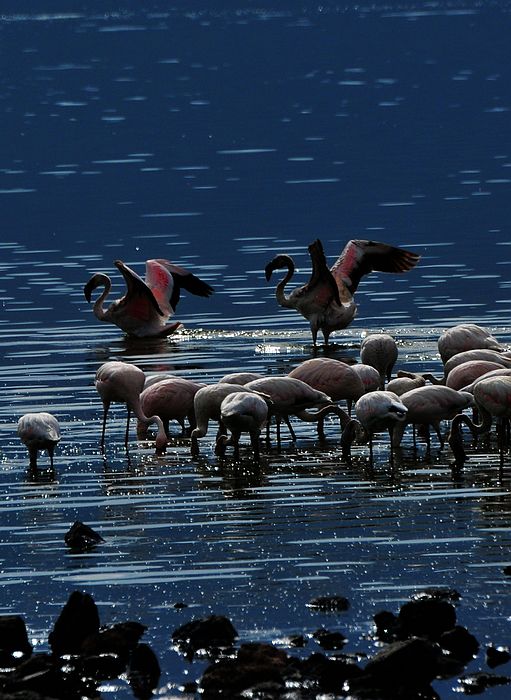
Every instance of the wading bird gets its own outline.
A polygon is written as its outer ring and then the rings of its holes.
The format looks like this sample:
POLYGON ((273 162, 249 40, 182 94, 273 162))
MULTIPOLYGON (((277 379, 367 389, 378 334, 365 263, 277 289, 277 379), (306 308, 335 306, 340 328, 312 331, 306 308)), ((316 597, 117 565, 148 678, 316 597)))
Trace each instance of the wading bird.
POLYGON ((234 459, 239 459, 239 442, 241 433, 248 432, 255 460, 258 461, 260 457, 259 441, 261 432, 267 421, 268 415, 268 404, 262 397, 254 393, 238 392, 226 396, 220 405, 220 415, 222 424, 230 431, 231 436, 223 435, 218 436, 216 443, 216 453, 223 457, 227 446, 233 444, 234 452, 234 459))
POLYGON ((368 334, 363 340, 361 344, 360 352, 361 362, 373 366, 378 372, 380 376, 380 389, 385 389, 385 380, 389 381, 391 377, 393 369, 398 357, 398 348, 395 340, 391 335, 384 333, 368 334))
MULTIPOLYGON (((195 428, 194 397, 198 390, 207 385, 199 383, 180 377, 168 377, 158 381, 154 381, 147 386, 147 380, 140 395, 140 404, 144 415, 157 415, 162 419, 167 435, 169 435, 169 424, 170 420, 176 420, 181 427, 183 437, 186 433, 185 426, 185 417, 188 421, 191 429, 195 428)), ((137 429, 137 436, 142 439, 147 436, 148 428, 148 423, 138 420, 137 429)))
MULTIPOLYGON (((351 445, 356 436, 361 434, 363 441, 369 442, 370 460, 371 465, 373 461, 373 437, 376 432, 388 431, 391 439, 395 425, 405 421, 408 409, 394 392, 378 390, 366 393, 356 402, 354 407, 356 418, 349 420, 344 427, 341 439, 341 443, 343 458, 349 462, 351 458, 351 445)), ((390 462, 393 461, 392 445, 390 462)))
POLYGON ((490 332, 478 325, 466 323, 468 324, 460 324, 443 331, 437 342, 439 352, 443 363, 447 362, 451 357, 461 352, 474 349, 488 349, 500 352, 506 350, 490 332))
POLYGON ((103 273, 95 273, 84 287, 84 294, 87 301, 91 301, 93 291, 102 285, 103 291, 94 303, 93 312, 98 320, 115 324, 128 335, 139 337, 165 337, 173 333, 182 324, 178 323, 168 323, 169 318, 174 315, 182 289, 199 296, 208 297, 213 293, 213 289, 206 283, 185 269, 162 259, 152 259, 146 261, 145 281, 122 261, 118 260, 114 263, 125 279, 127 289, 124 296, 114 301, 105 310, 103 304, 111 290, 112 285, 110 277, 103 273))
POLYGON ((61 439, 60 429, 58 421, 52 414, 45 412, 26 413, 19 419, 17 429, 18 435, 27 448, 29 455, 31 469, 37 469, 37 455, 39 450, 47 450, 49 456, 51 469, 53 469, 53 462, 54 448, 61 439))
POLYGON ((295 273, 295 265, 293 260, 288 254, 279 254, 265 266, 265 280, 269 281, 274 271, 283 268, 288 272, 277 285, 275 293, 278 303, 285 308, 294 308, 309 321, 314 345, 317 345, 317 333, 321 330, 327 346, 331 332, 347 327, 355 317, 356 305, 353 297, 363 276, 373 271, 403 273, 417 266, 420 256, 415 253, 383 243, 365 240, 350 240, 333 266, 329 269, 321 242, 318 238, 308 248, 312 264, 312 274, 307 284, 292 291, 288 296, 284 289, 295 273))
POLYGON ((467 415, 460 413, 453 418, 451 425, 451 429, 448 440, 455 458, 455 466, 459 469, 464 465, 466 458, 461 431, 461 426, 464 422, 471 430, 474 437, 490 431, 493 417, 497 418, 497 434, 501 469, 504 461, 504 451, 509 442, 509 420, 511 416, 511 376, 499 375, 494 375, 490 377, 481 377, 475 381, 472 390, 476 405, 481 419, 481 423, 474 423, 467 415))
POLYGON ((143 411, 140 402, 140 395, 144 387, 145 375, 141 369, 125 362, 115 361, 108 361, 99 367, 96 373, 95 386, 102 400, 104 409, 100 444, 103 449, 104 444, 107 415, 111 402, 118 402, 125 403, 127 407, 127 420, 125 438, 125 445, 128 446, 129 426, 132 411, 139 421, 146 424, 156 423, 158 427, 156 439, 156 449, 158 453, 164 452, 167 444, 167 438, 164 426, 160 417, 156 415, 146 416, 143 411))
POLYGON ((474 397, 468 392, 459 391, 440 385, 428 386, 413 389, 401 395, 400 400, 407 409, 406 420, 398 424, 394 428, 392 438, 392 447, 399 447, 403 436, 405 426, 409 424, 426 426, 426 439, 429 450, 430 443, 429 425, 433 427, 443 448, 444 441, 440 429, 441 420, 450 420, 466 408, 473 405, 474 397))
POLYGON ((199 455, 198 439, 204 437, 207 433, 210 419, 219 422, 219 429, 217 434, 217 438, 225 432, 221 417, 221 406, 224 399, 231 394, 238 393, 255 393, 245 386, 237 384, 230 384, 225 382, 205 386, 198 390, 194 397, 194 410, 196 423, 196 427, 191 431, 191 453, 193 457, 199 455))
POLYGON ((248 383, 246 387, 266 395, 272 400, 269 409, 269 416, 276 416, 277 422, 277 441, 280 446, 280 421, 284 420, 290 428, 292 439, 296 440, 296 436, 289 422, 289 416, 296 416, 305 422, 316 422, 318 426, 318 435, 322 440, 324 436, 323 426, 324 418, 328 413, 334 413, 342 419, 346 414, 334 403, 329 395, 310 386, 305 382, 297 378, 289 376, 273 376, 261 378, 248 383), (309 413, 307 409, 320 409, 313 413, 309 413))
POLYGON ((307 384, 311 387, 328 395, 331 401, 335 402, 346 399, 348 407, 348 411, 350 415, 352 402, 360 398, 365 392, 365 386, 359 374, 355 371, 354 367, 333 358, 313 358, 306 360, 289 372, 288 377, 298 379, 307 384))

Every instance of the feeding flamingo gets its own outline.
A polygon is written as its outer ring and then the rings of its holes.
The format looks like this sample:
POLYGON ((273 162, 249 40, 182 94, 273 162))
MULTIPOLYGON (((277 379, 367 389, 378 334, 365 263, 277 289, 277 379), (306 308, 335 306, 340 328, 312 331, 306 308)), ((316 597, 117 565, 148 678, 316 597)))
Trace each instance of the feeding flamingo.
POLYGON ((92 292, 98 287, 103 286, 103 291, 95 302, 93 308, 94 314, 98 320, 115 324, 129 335, 137 337, 166 337, 175 331, 181 323, 168 323, 169 318, 175 313, 182 289, 199 296, 208 297, 213 293, 213 289, 206 283, 185 269, 162 259, 152 259, 146 261, 145 281, 121 260, 116 260, 114 264, 122 274, 125 280, 127 289, 124 296, 112 302, 106 310, 103 305, 112 287, 111 278, 103 273, 95 273, 83 288, 86 301, 91 302, 92 292))
POLYGON ((333 358, 311 358, 301 363, 289 373, 288 377, 298 379, 315 389, 324 392, 334 402, 346 399, 348 406, 348 413, 351 414, 351 404, 365 393, 364 383, 354 367, 333 358))
POLYGON ((368 334, 362 341, 360 351, 360 356, 363 363, 371 365, 379 372, 380 378, 380 389, 384 389, 386 380, 390 380, 393 369, 398 357, 398 348, 395 340, 391 335, 384 333, 368 334))
MULTIPOLYGON (((408 410, 396 394, 387 390, 375 390, 367 393, 357 400, 354 407, 356 418, 350 419, 344 427, 341 439, 342 453, 344 458, 349 462, 351 458, 351 445, 357 434, 361 433, 364 441, 369 442, 370 462, 373 463, 373 437, 375 433, 387 430, 391 438, 394 427, 399 423, 405 421, 408 410)), ((391 462, 393 457, 391 445, 391 462)))
POLYGON ((466 323, 457 325, 442 332, 437 342, 439 352, 443 363, 447 362, 451 357, 461 352, 474 349, 487 349, 499 351, 504 351, 505 349, 491 333, 482 327, 475 324, 466 323))
MULTIPOLYGON (((228 395, 236 393, 255 393, 245 386, 237 384, 230 384, 225 382, 205 386, 199 389, 194 397, 194 409, 196 425, 191 434, 191 455, 196 456, 199 454, 198 439, 204 437, 207 433, 210 419, 220 423, 218 435, 223 434, 223 426, 221 422, 221 405, 223 401, 228 395)), ((266 400, 269 397, 262 397, 266 400)))
MULTIPOLYGON (((188 421, 191 429, 195 428, 194 397, 198 390, 207 385, 199 383, 180 377, 168 377, 158 381, 154 381, 147 386, 147 380, 140 395, 140 404, 144 415, 157 415, 162 419, 167 435, 169 434, 169 424, 170 420, 176 420, 182 428, 182 435, 185 435, 185 417, 188 421)), ((140 439, 147 436, 148 423, 138 420, 137 434, 140 439)))
POLYGON ((259 440, 261 432, 267 421, 268 415, 268 404, 262 397, 254 393, 238 392, 226 396, 221 403, 220 410, 221 422, 231 432, 231 436, 223 435, 218 436, 216 444, 216 453, 224 457, 227 445, 234 445, 234 459, 239 459, 239 442, 241 433, 248 432, 255 460, 258 461, 260 457, 259 440))
POLYGON ((127 405, 127 420, 125 438, 125 445, 128 446, 129 424, 132 411, 139 421, 146 424, 157 423, 158 431, 156 438, 156 451, 159 453, 164 451, 167 444, 167 438, 164 426, 160 417, 156 415, 146 416, 143 411, 140 402, 140 395, 144 387, 145 379, 145 373, 139 368, 126 362, 114 361, 108 361, 99 367, 96 373, 95 386, 102 400, 104 408, 101 439, 100 444, 104 446, 106 423, 109 407, 112 402, 121 402, 127 405))
POLYGON ((31 469, 37 469, 37 459, 38 451, 43 450, 47 450, 49 456, 51 469, 53 469, 53 464, 54 448, 61 439, 60 427, 58 421, 52 414, 45 412, 26 413, 19 419, 17 429, 18 435, 27 448, 29 455, 31 469))
POLYGON ((444 441, 440 431, 440 421, 449 420, 466 408, 473 405, 475 398, 468 392, 458 391, 442 385, 428 385, 413 389, 401 395, 400 400, 407 409, 406 420, 396 425, 393 431, 392 442, 393 447, 400 446, 406 424, 421 425, 426 426, 426 437, 428 449, 430 445, 429 425, 432 425, 439 439, 442 448, 444 441))
POLYGON ((419 260, 420 256, 412 252, 383 243, 364 240, 350 240, 333 266, 329 269, 321 242, 318 238, 308 248, 312 264, 312 274, 307 284, 292 291, 288 296, 284 289, 295 273, 295 265, 293 260, 288 254, 279 254, 265 266, 265 280, 269 281, 274 271, 278 269, 286 269, 287 273, 277 285, 275 293, 278 303, 285 308, 294 308, 309 321, 314 345, 317 345, 317 333, 321 330, 327 346, 331 332, 347 327, 356 315, 356 304, 353 296, 362 277, 373 271, 394 272, 398 273, 405 272, 415 267, 419 260))
POLYGON ((503 466, 504 456, 504 451, 509 433, 509 427, 508 422, 511 417, 511 376, 501 375, 494 375, 490 377, 482 377, 474 381, 473 394, 478 411, 481 417, 481 423, 475 423, 467 415, 460 413, 456 415, 451 424, 451 429, 448 440, 455 458, 455 465, 458 469, 463 466, 466 459, 461 432, 461 426, 464 422, 471 430, 474 436, 486 433, 490 430, 493 417, 497 418, 497 432, 501 467, 503 466))

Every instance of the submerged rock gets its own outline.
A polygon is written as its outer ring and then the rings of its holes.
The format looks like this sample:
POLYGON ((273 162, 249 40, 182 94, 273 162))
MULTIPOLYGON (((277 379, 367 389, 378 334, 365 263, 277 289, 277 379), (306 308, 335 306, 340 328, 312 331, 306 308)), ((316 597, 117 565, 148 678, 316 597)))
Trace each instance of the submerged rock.
POLYGON ((346 638, 341 632, 330 631, 323 628, 320 628, 313 633, 313 637, 321 647, 327 650, 333 650, 340 649, 346 644, 346 638))
POLYGON ((486 650, 486 663, 490 668, 494 668, 499 665, 505 664, 511 659, 511 655, 507 647, 499 647, 489 646, 486 650))
POLYGON ((183 625, 174 631, 172 635, 172 640, 180 650, 188 656, 192 657, 198 650, 203 649, 207 651, 215 651, 221 648, 231 648, 238 634, 235 628, 227 617, 218 615, 212 615, 206 618, 193 620, 183 625))
POLYGON ((80 552, 85 551, 105 541, 99 534, 90 527, 79 521, 76 520, 64 537, 65 543, 73 550, 80 552))
POLYGON ((349 600, 342 596, 321 596, 313 599, 306 605, 312 609, 327 612, 343 612, 348 610, 350 606, 349 600))
POLYGON ((479 694, 488 688, 500 685, 504 685, 511 682, 511 678, 506 676, 501 676, 494 674, 482 672, 478 672, 460 678, 460 687, 463 692, 470 695, 479 694))
POLYGON ((141 700, 145 700, 151 697, 154 689, 157 687, 161 673, 160 664, 153 650, 146 644, 137 644, 137 646, 132 653, 128 669, 128 681, 135 697, 141 700))
POLYGON ((22 617, 15 615, 2 615, 0 618, 0 666, 9 668, 19 664, 32 654, 32 646, 29 642, 25 623, 22 617))
POLYGON ((434 640, 438 640, 442 634, 454 628, 456 624, 456 610, 450 602, 437 598, 426 597, 412 600, 401 606, 397 619, 398 629, 398 634, 401 639, 406 639, 413 636, 424 637, 434 640))
POLYGON ((82 644, 86 638, 99 632, 100 623, 98 610, 92 597, 88 594, 77 591, 73 591, 55 623, 53 630, 49 633, 48 641, 54 655, 59 656, 63 654, 79 654, 82 649, 82 644))
POLYGON ((443 633, 438 640, 441 647, 464 664, 467 664, 470 660, 476 656, 479 650, 479 643, 475 637, 463 626, 455 626, 453 629, 443 633))

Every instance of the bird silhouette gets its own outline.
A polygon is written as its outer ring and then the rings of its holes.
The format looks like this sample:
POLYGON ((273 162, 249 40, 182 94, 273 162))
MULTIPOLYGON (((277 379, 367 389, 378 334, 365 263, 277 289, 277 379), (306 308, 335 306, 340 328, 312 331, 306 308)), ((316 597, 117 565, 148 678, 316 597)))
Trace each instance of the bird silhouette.
POLYGON ((127 420, 125 438, 126 448, 128 444, 130 418, 132 411, 139 421, 147 424, 156 423, 158 427, 156 439, 156 452, 163 452, 168 442, 163 422, 158 415, 146 416, 143 412, 140 401, 140 395, 144 387, 145 377, 143 370, 126 362, 114 361, 108 361, 99 367, 96 373, 95 386, 102 400, 104 409, 100 445, 104 446, 107 415, 111 402, 118 402, 125 403, 127 407, 127 420))
POLYGON ((239 442, 242 432, 248 432, 255 460, 259 462, 260 456, 259 440, 261 432, 267 421, 268 415, 268 404, 262 397, 254 393, 239 392, 230 394, 223 399, 220 408, 221 422, 230 432, 232 436, 222 435, 218 436, 216 443, 216 453, 224 457, 227 445, 233 445, 235 459, 239 459, 239 442))
POLYGON ((491 429, 493 418, 497 418, 497 435, 501 469, 504 462, 504 454, 505 448, 509 443, 509 420, 511 416, 511 376, 507 375, 492 373, 492 376, 482 376, 474 381, 472 391, 476 406, 481 419, 481 423, 476 423, 468 416, 461 412, 452 419, 448 441, 455 458, 455 466, 459 469, 464 465, 466 458, 461 431, 461 424, 466 424, 470 429, 474 437, 486 433, 491 429))
POLYGON ((37 461, 38 451, 43 450, 47 450, 49 456, 51 469, 53 469, 54 463, 53 459, 55 447, 61 439, 60 427, 57 419, 52 414, 45 412, 35 412, 25 414, 19 419, 17 429, 18 435, 28 450, 30 462, 30 468, 35 470, 37 467, 37 461))
POLYGON ((356 304, 353 296, 362 277, 372 271, 395 272, 405 272, 415 267, 421 257, 412 252, 383 243, 365 240, 350 240, 333 266, 329 269, 321 241, 317 238, 308 248, 312 264, 312 273, 310 279, 304 286, 295 289, 286 296, 285 287, 294 275, 295 267, 293 259, 287 254, 279 254, 265 266, 266 281, 270 281, 274 271, 278 269, 286 269, 287 273, 277 285, 275 292, 278 303, 285 308, 294 308, 309 321, 314 345, 316 345, 318 332, 321 331, 327 346, 331 332, 347 327, 356 315, 356 304))
POLYGON ((390 380, 393 369, 398 357, 398 349, 395 339, 390 335, 386 333, 374 333, 366 336, 361 343, 360 354, 361 362, 373 366, 378 372, 380 376, 380 389, 384 389, 386 381, 390 380))
POLYGON ((165 337, 176 331, 180 326, 180 322, 168 323, 170 317, 174 315, 182 289, 199 296, 208 297, 213 293, 212 287, 187 270, 164 259, 152 259, 146 261, 145 281, 121 260, 116 260, 114 264, 122 274, 126 283, 126 294, 114 301, 105 309, 103 305, 111 290, 112 284, 110 277, 104 273, 95 273, 84 286, 84 296, 90 304, 93 291, 97 288, 103 286, 103 291, 93 304, 93 312, 98 320, 116 325, 128 335, 136 337, 165 337))
MULTIPOLYGON (((396 394, 389 391, 376 390, 368 392, 357 400, 354 407, 356 418, 352 418, 344 427, 341 439, 341 443, 343 458, 349 462, 351 458, 351 445, 357 434, 362 436, 362 440, 369 443, 370 457, 370 463, 373 463, 373 437, 375 433, 387 430, 391 438, 394 427, 398 424, 405 421, 408 410, 396 394)), ((392 446, 391 447, 391 463, 393 459, 392 446)))
POLYGON ((488 349, 500 352, 506 350, 491 333, 486 329, 476 324, 468 324, 459 324, 443 331, 437 342, 439 352, 443 363, 447 362, 452 356, 464 351, 476 349, 488 349))
MULTIPOLYGON (((144 415, 157 415, 162 419, 167 435, 169 434, 169 424, 171 420, 176 420, 182 428, 182 435, 185 435, 185 418, 187 418, 191 429, 195 428, 194 397, 200 388, 204 387, 205 383, 199 383, 180 377, 168 377, 160 380, 151 382, 147 386, 147 379, 140 395, 140 404, 144 415)), ((139 438, 146 438, 148 430, 148 423, 138 419, 137 428, 137 434, 139 438)))
POLYGON ((348 414, 351 414, 351 405, 365 393, 365 387, 362 379, 354 367, 333 358, 311 358, 301 363, 288 373, 288 377, 298 379, 315 389, 323 392, 329 396, 331 401, 347 400, 348 414))

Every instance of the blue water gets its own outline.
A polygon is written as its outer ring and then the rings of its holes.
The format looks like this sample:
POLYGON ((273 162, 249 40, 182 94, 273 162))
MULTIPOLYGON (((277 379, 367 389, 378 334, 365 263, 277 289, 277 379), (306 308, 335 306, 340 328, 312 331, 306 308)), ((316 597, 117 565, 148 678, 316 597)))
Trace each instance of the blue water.
MULTIPOLYGON (((200 665, 188 666, 170 647, 171 630, 191 618, 212 612, 229 615, 243 640, 282 640, 290 634, 338 625, 349 640, 345 651, 375 653, 374 643, 367 639, 373 613, 384 607, 394 611, 415 591, 430 585, 448 585, 460 590, 459 618, 479 639, 482 650, 470 669, 484 668, 484 645, 509 643, 509 581, 501 572, 509 560, 509 477, 499 479, 494 449, 473 454, 459 484, 451 479, 448 450, 414 453, 408 436, 396 475, 389 473, 387 443, 377 445, 375 471, 368 470, 366 448, 359 448, 351 469, 341 461, 336 424, 329 425, 327 448, 318 444, 309 425, 297 426, 298 444, 268 451, 255 474, 247 452, 242 465, 220 465, 213 453, 213 428, 201 444, 201 459, 191 460, 187 441, 176 439, 163 459, 154 457, 150 444, 133 442, 127 457, 123 444, 125 414, 120 406, 114 410, 104 460, 98 448, 101 406, 93 385, 94 370, 106 359, 127 359, 149 372, 174 372, 203 382, 237 369, 282 374, 313 354, 307 322, 296 313, 279 308, 262 270, 276 252, 289 252, 297 262, 296 285, 306 282, 310 269, 306 245, 319 236, 332 264, 349 238, 374 238, 420 252, 420 266, 404 276, 370 275, 358 287, 358 316, 348 330, 334 334, 331 355, 356 360, 362 333, 383 329, 396 335, 400 349, 399 367, 441 372, 435 341, 443 328, 466 319, 489 327, 505 344, 510 344, 509 304, 511 165, 510 4, 468 2, 336 4, 173 3, 115 5, 41 2, 2 6, 0 21, 0 208, 0 322, 1 548, 1 612, 21 612, 41 649, 63 602, 75 587, 93 593, 105 623, 133 617, 149 625, 146 637, 161 659, 163 694, 200 675, 200 665), (132 343, 114 327, 97 322, 81 291, 93 271, 111 274, 116 297, 123 293, 123 282, 112 262, 119 257, 142 274, 146 258, 165 257, 192 270, 216 288, 211 300, 185 295, 177 311, 185 330, 168 341, 132 343), (16 437, 16 419, 28 410, 52 410, 62 423, 63 440, 56 452, 57 477, 28 478, 26 453, 16 437), (80 558, 67 553, 62 537, 76 518, 100 530, 107 543, 80 558), (346 594, 353 606, 340 621, 311 613, 305 603, 323 594, 346 594), (176 612, 179 600, 191 607, 176 612)), ((102 689, 105 697, 131 697, 121 682, 102 689)), ((448 680, 437 685, 441 699, 459 697, 448 680)), ((487 690, 490 699, 508 698, 509 687, 487 690)))

